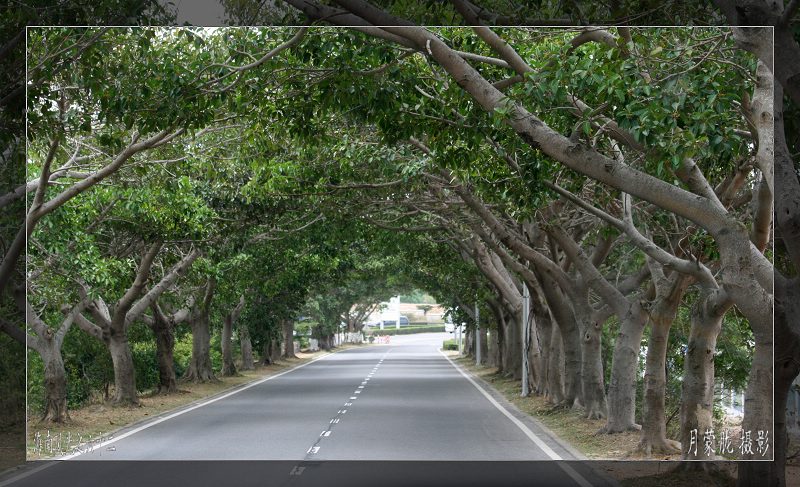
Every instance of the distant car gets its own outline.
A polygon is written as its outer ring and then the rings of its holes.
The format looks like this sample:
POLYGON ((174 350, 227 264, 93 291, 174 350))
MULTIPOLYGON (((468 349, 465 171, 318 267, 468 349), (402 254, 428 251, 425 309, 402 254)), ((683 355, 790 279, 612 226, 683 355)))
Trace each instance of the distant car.
POLYGON ((455 331, 455 325, 452 323, 446 323, 445 326, 445 331, 449 333, 451 333, 455 331))

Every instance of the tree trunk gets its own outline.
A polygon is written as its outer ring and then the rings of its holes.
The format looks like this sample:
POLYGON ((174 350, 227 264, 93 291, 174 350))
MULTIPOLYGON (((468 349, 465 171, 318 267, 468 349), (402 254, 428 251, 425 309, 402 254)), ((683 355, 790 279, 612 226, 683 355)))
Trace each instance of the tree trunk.
POLYGON ((242 359, 241 370, 254 370, 254 364, 252 342, 250 336, 248 327, 246 326, 240 326, 239 334, 242 359))
POLYGON ((478 333, 480 336, 480 354, 481 360, 478 365, 483 365, 488 362, 489 348, 487 334, 487 330, 485 326, 478 329, 478 333))
POLYGON ((504 332, 505 326, 504 321, 503 312, 499 305, 493 301, 488 301, 487 303, 492 313, 496 325, 490 329, 490 339, 491 343, 490 356, 490 365, 497 368, 498 373, 503 373, 503 364, 504 332))
POLYGON ((224 320, 221 338, 221 348, 223 364, 222 367, 222 375, 228 377, 237 375, 236 367, 234 362, 232 336, 233 323, 234 317, 232 313, 229 313, 224 320))
POLYGON ((56 341, 52 339, 48 340, 39 340, 41 350, 37 350, 42 358, 44 365, 45 406, 43 415, 40 422, 57 423, 64 423, 70 421, 70 419, 67 408, 67 381, 65 368, 60 348, 56 346, 56 341))
POLYGON ((564 364, 564 397, 563 404, 567 407, 579 407, 583 404, 581 391, 582 383, 581 338, 571 304, 566 301, 555 280, 542 273, 542 290, 558 329, 560 333, 564 364))
POLYGON ((642 434, 638 449, 648 457, 655 453, 676 453, 680 451, 680 443, 667 438, 666 433, 665 398, 666 376, 666 356, 669 338, 669 330, 676 317, 681 298, 689 282, 689 277, 674 275, 671 280, 669 292, 663 294, 657 293, 657 300, 650 312, 651 333, 648 344, 644 382, 642 434))
POLYGON ((564 404, 564 379, 563 381, 564 367, 563 348, 561 334, 557 326, 551 326, 551 339, 550 337, 547 365, 547 400, 551 403, 557 405, 564 404))
POLYGON ((285 319, 282 323, 283 330, 284 348, 284 352, 282 358, 297 358, 294 352, 294 321, 290 319, 285 319))
POLYGON ((533 392, 540 395, 547 394, 548 358, 552 328, 552 324, 546 307, 538 297, 534 290, 531 296, 532 306, 531 315, 534 320, 530 323, 529 364, 529 368, 531 375, 529 383, 533 392))
POLYGON ((193 348, 189 365, 183 379, 187 381, 198 382, 212 382, 218 380, 214 374, 210 354, 210 336, 209 317, 207 311, 202 311, 195 316, 191 323, 193 348))
POLYGON ((714 356, 717 338, 720 331, 724 314, 730 306, 730 302, 718 303, 719 291, 702 290, 691 310, 691 325, 684 370, 681 407, 681 441, 682 459, 691 460, 707 460, 714 459, 714 454, 706 455, 702 442, 705 431, 713 428, 714 374, 714 356))
POLYGON ((281 357, 281 351, 280 342, 277 340, 272 340, 269 345, 269 352, 270 362, 274 364, 279 362, 281 357))
POLYGON ((264 366, 270 365, 274 363, 272 359, 272 349, 273 349, 272 345, 273 339, 266 339, 263 344, 260 364, 264 366))
POLYGON ((469 357, 474 357, 474 349, 473 328, 465 328, 465 345, 463 351, 463 355, 469 357))
POLYGON ((629 307, 627 314, 620 317, 620 326, 612 357, 612 367, 609 388, 608 401, 609 405, 607 423, 602 432, 610 434, 642 429, 640 425, 635 422, 635 408, 638 364, 639 360, 643 331, 647 320, 647 315, 637 302, 629 307))
POLYGON ((118 405, 138 405, 139 403, 136 387, 134 366, 132 354, 129 342, 125 333, 116 332, 112 331, 109 336, 108 347, 113 363, 115 382, 115 392, 113 402, 118 405))
POLYGON ((520 316, 511 315, 508 319, 504 320, 505 327, 503 331, 503 354, 502 361, 504 374, 516 380, 521 380, 522 376, 522 354, 521 321, 520 316))
POLYGON ((800 314, 800 281, 792 280, 776 279, 775 320, 775 367, 774 452, 774 462, 739 462, 737 485, 741 487, 760 484, 771 487, 783 487, 787 486, 785 467, 788 445, 786 408, 791 386, 800 371, 800 337, 791 329, 798 330, 796 322, 800 314))
POLYGON ((575 301, 573 309, 581 330, 581 367, 582 393, 587 419, 602 419, 607 417, 608 411, 604 382, 601 340, 602 336, 602 330, 604 323, 592 316, 592 312, 588 302, 588 294, 581 294, 585 299, 575 301))
POLYGON ((498 332, 499 323, 494 327, 489 329, 487 365, 491 367, 499 367, 500 362, 499 357, 500 342, 501 336, 498 332))
POLYGON ((159 373, 159 381, 158 392, 162 394, 176 393, 178 391, 175 371, 174 366, 174 332, 172 324, 153 305, 153 319, 150 327, 154 334, 156 345, 156 351, 159 373))

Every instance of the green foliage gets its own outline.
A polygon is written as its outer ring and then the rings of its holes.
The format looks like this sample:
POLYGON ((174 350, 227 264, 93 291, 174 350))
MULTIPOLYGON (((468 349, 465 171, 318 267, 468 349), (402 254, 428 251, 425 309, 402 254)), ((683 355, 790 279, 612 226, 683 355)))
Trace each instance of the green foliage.
POLYGON ((452 340, 445 340, 443 341, 442 350, 446 351, 453 350, 457 351, 458 349, 458 345, 456 340, 454 339, 450 339, 452 340))
POLYGON ((375 329, 372 330, 371 335, 380 336, 387 336, 402 335, 424 333, 441 332, 445 332, 445 325, 433 325, 431 326, 411 326, 398 329, 394 328, 387 328, 383 330, 375 329))

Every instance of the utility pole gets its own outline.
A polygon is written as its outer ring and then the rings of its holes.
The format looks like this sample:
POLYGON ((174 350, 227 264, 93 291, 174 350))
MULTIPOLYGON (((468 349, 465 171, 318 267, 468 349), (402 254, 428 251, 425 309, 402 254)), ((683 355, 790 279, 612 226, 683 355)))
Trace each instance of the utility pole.
POLYGON ((462 328, 464 327, 465 323, 460 323, 457 329, 457 341, 459 354, 463 354, 462 337, 462 328))
POLYGON ((522 389, 521 396, 526 398, 529 394, 529 380, 528 371, 529 367, 528 360, 528 351, 529 331, 528 326, 529 318, 530 294, 527 286, 523 281, 523 297, 522 320, 522 389))
POLYGON ((476 365, 481 366, 481 338, 479 316, 479 308, 476 300, 475 307, 475 338, 476 360, 476 365))

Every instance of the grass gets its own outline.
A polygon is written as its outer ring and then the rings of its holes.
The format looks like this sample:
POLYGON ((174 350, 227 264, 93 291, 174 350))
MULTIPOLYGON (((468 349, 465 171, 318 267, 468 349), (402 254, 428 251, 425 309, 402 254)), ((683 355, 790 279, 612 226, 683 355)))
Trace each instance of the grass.
MULTIPOLYGON (((90 442, 99 442, 106 439, 116 431, 128 426, 242 385, 283 371, 329 353, 324 351, 309 353, 299 352, 296 359, 284 359, 280 363, 267 366, 260 366, 250 371, 240 371, 238 376, 230 377, 219 377, 219 382, 197 383, 179 383, 179 393, 168 395, 150 394, 140 395, 140 405, 128 407, 111 405, 102 401, 98 401, 70 411, 71 422, 64 424, 40 424, 36 417, 29 418, 28 424, 26 452, 28 461, 55 457, 70 453, 76 446, 90 442)), ((340 350, 359 345, 345 345, 336 349, 340 350)))

